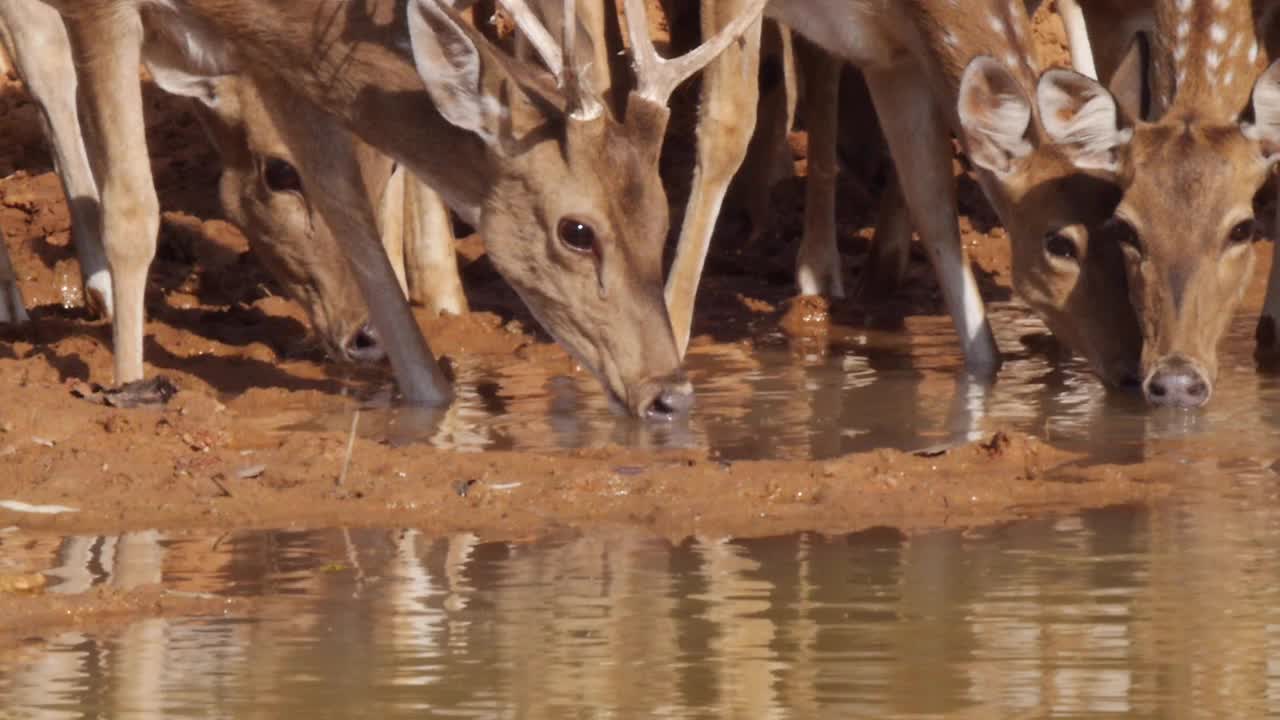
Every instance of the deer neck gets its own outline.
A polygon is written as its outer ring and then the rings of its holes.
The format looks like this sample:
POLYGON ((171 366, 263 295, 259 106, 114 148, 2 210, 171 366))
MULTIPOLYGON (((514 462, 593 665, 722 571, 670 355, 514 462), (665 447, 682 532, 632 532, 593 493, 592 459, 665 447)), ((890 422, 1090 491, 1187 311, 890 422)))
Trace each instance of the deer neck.
MULTIPOLYGON (((255 68, 264 68, 297 92, 298 98, 324 108, 364 141, 406 166, 433 188, 468 222, 476 222, 498 172, 498 162, 478 137, 449 123, 434 106, 412 62, 403 0, 369 0, 365 2, 266 0, 254 3, 254 13, 243 12, 244 0, 182 0, 170 3, 179 15, 199 18, 200 40, 208 44, 236 37, 232 52, 225 53, 238 66, 232 69, 253 74, 255 68)), ((205 48, 194 48, 192 54, 203 52, 205 48)))
POLYGON ((1168 0, 1156 3, 1151 84, 1155 117, 1173 121, 1223 125, 1235 123, 1239 113, 1248 103, 1254 81, 1265 64, 1265 53, 1256 35, 1252 3, 1245 0, 1168 0))

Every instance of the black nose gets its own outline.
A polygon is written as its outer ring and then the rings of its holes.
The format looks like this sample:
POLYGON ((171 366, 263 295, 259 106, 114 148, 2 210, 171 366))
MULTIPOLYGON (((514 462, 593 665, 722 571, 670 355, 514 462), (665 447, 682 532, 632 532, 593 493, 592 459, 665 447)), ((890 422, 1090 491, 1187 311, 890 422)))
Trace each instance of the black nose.
POLYGON ((694 403, 694 392, 691 384, 681 373, 679 376, 663 382, 655 388, 653 395, 642 411, 644 417, 657 420, 668 420, 687 413, 694 403))
POLYGON ((377 362, 385 357, 385 352, 373 327, 365 323, 350 336, 344 346, 344 351, 348 359, 355 362, 377 362))
POLYGON ((1143 392, 1152 405, 1182 408, 1195 408, 1204 405, 1209 398, 1211 389, 1209 382, 1193 364, 1182 358, 1174 358, 1162 363, 1146 382, 1143 392))

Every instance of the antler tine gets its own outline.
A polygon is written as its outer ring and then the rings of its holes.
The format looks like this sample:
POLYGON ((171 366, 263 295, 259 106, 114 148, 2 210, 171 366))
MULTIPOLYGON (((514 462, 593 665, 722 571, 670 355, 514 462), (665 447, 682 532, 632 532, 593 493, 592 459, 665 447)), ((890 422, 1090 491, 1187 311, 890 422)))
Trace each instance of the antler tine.
POLYGON ((636 91, 642 96, 654 102, 665 105, 676 88, 687 79, 710 62, 747 31, 751 24, 759 20, 768 0, 751 0, 743 12, 703 44, 682 56, 665 60, 658 56, 647 28, 644 0, 625 0, 625 10, 633 60, 636 67, 638 87, 636 91))
POLYGON ((570 115, 578 120, 592 120, 603 114, 603 105, 585 81, 584 74, 578 66, 576 51, 576 41, 578 29, 578 22, 576 10, 576 0, 563 0, 563 14, 562 43, 564 62, 564 70, 563 83, 568 99, 570 115))
POLYGON ((512 15, 520 32, 525 36, 546 64, 558 83, 564 83, 564 56, 552 36, 524 0, 499 0, 512 15))

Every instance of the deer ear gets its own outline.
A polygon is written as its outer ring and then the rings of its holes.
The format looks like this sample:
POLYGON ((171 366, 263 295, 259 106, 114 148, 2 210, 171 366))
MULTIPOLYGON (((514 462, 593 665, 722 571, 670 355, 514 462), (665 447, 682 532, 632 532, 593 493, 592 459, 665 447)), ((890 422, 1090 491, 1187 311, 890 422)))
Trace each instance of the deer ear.
POLYGON ((438 111, 451 124, 479 135, 489 145, 496 145, 501 127, 507 125, 507 109, 485 92, 483 66, 485 59, 474 35, 462 27, 463 21, 447 5, 448 0, 411 0, 408 9, 408 26, 415 65, 438 111))
POLYGON ((1242 123, 1242 132, 1251 140, 1258 143, 1265 162, 1269 166, 1280 160, 1280 59, 1270 65, 1266 71, 1256 81, 1252 95, 1253 123, 1242 123))
POLYGON ((1026 137, 1031 124, 1032 106, 1013 76, 1004 65, 990 57, 980 56, 971 61, 964 71, 959 91, 958 112, 968 154, 974 164, 999 176, 1006 175, 1016 169, 1020 161, 1032 152, 1032 146, 1026 137))
POLYGON ((1099 170, 1111 173, 1119 172, 1121 151, 1128 145, 1133 130, 1121 126, 1121 119, 1115 98, 1096 81, 1070 70, 1052 69, 1043 74, 1037 86, 1037 98, 1041 119, 1050 141, 1059 147, 1076 167, 1086 170, 1099 170))

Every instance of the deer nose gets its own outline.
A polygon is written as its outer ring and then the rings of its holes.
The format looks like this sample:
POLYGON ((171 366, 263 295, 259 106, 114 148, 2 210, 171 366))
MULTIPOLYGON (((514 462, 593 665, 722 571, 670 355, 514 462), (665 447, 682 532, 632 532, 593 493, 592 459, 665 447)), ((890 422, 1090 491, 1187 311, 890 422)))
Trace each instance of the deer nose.
POLYGON ((385 356, 385 351, 374 328, 369 323, 364 323, 351 334, 343 346, 343 351, 347 359, 353 362, 364 363, 370 363, 382 360, 385 356))
POLYGON ((1208 381, 1192 362, 1184 358, 1175 357, 1161 363, 1144 385, 1144 393, 1148 401, 1154 405, 1181 408, 1195 408, 1204 405, 1210 397, 1211 387, 1208 381))
POLYGON ((649 396, 642 404, 639 415, 652 420, 671 420, 678 416, 687 414, 693 404, 694 394, 692 386, 683 373, 679 373, 654 383, 650 389, 649 396))

